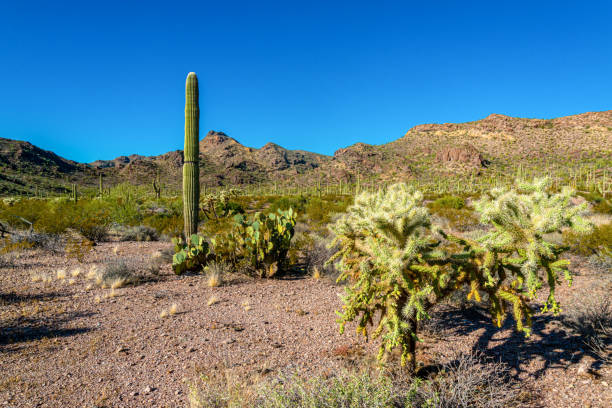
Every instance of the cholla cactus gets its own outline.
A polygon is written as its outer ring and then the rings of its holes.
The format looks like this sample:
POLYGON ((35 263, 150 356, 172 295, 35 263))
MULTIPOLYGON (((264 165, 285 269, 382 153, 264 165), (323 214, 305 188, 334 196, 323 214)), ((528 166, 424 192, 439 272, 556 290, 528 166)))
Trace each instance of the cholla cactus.
MULTIPOLYGON (((518 188, 512 189, 500 188, 491 190, 473 205, 480 214, 482 223, 491 225, 492 229, 472 247, 479 247, 483 255, 482 274, 482 285, 486 289, 496 288, 500 296, 514 303, 515 315, 519 329, 528 332, 528 328, 522 328, 521 313, 516 314, 518 308, 530 313, 525 300, 533 298, 542 285, 542 280, 538 274, 540 270, 545 270, 550 292, 543 309, 557 313, 560 308, 553 295, 561 273, 571 285, 571 275, 568 269, 569 261, 559 258, 566 249, 546 239, 546 234, 557 232, 564 228, 570 228, 579 233, 586 233, 593 227, 581 215, 586 208, 586 203, 577 206, 570 203, 575 191, 568 187, 563 188, 560 193, 549 194, 550 180, 544 177, 530 182, 517 182, 518 188), (503 280, 511 280, 510 286, 512 290, 502 289, 509 284, 503 280), (507 272, 511 272, 512 278, 508 278, 507 272)), ((502 310, 491 310, 495 313, 498 324, 501 324, 502 310)))
POLYGON ((414 370, 414 356, 417 337, 417 320, 427 317, 428 298, 436 292, 440 293, 451 279, 439 262, 444 256, 436 251, 437 242, 431 238, 429 213, 422 203, 423 195, 404 184, 395 184, 387 190, 374 193, 363 192, 356 198, 355 203, 331 228, 336 236, 330 247, 338 245, 340 249, 328 262, 339 260, 337 267, 342 271, 338 281, 349 279, 354 283, 345 289, 344 304, 339 321, 343 332, 346 323, 361 314, 357 330, 367 337, 367 326, 372 325, 375 313, 381 311, 381 318, 372 335, 373 339, 382 336, 379 358, 396 347, 402 347, 402 365, 409 361, 414 370))
POLYGON ((492 318, 500 327, 510 304, 516 321, 517 329, 528 335, 533 312, 528 303, 543 284, 536 272, 546 270, 550 292, 543 310, 560 311, 553 293, 561 273, 571 282, 567 261, 559 258, 565 249, 546 240, 545 235, 567 227, 580 231, 587 231, 590 225, 579 215, 585 207, 571 205, 572 190, 566 189, 556 194, 547 193, 549 182, 543 178, 511 190, 494 189, 475 204, 483 222, 491 225, 490 232, 477 241, 450 236, 431 225, 428 212, 422 202, 422 194, 401 183, 375 193, 362 192, 356 199, 355 203, 331 228, 336 236, 330 247, 338 245, 339 249, 328 262, 336 261, 341 273, 339 280, 351 279, 352 283, 346 290, 343 309, 339 319, 342 332, 346 323, 359 317, 357 330, 367 336, 367 327, 374 324, 374 315, 380 311, 380 320, 371 337, 382 337, 379 359, 396 346, 402 349, 402 365, 410 361, 410 368, 414 371, 418 321, 427 318, 429 308, 462 286, 469 285, 471 289, 468 297, 481 301, 480 291, 488 293, 492 318), (442 240, 436 239, 434 229, 451 244, 441 249, 442 240))

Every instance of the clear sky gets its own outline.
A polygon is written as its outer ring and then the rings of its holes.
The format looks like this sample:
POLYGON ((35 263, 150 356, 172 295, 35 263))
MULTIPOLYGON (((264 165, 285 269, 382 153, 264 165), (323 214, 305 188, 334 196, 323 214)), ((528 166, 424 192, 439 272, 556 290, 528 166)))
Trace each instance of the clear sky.
POLYGON ((292 149, 303 149, 326 154, 359 141, 378 145, 399 138, 412 126, 424 123, 462 122, 480 119, 493 112, 522 117, 550 118, 585 112, 612 109, 612 1, 383 1, 210 1, 187 2, 173 1, 0 1, 0 137, 24 140, 74 160, 85 162, 135 153, 150 155, 183 148, 184 86, 187 73, 194 70, 200 78, 201 138, 211 129, 225 132, 247 146, 260 147, 270 141, 292 149))

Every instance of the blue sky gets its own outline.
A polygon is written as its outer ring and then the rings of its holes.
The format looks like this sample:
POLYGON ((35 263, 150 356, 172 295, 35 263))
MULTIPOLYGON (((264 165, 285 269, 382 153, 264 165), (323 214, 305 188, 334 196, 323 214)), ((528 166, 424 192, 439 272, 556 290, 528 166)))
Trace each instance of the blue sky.
POLYGON ((473 121, 494 113, 525 117, 547 118, 612 109, 612 1, 575 2, 377 1, 360 2, 308 1, 121 2, 107 1, 4 1, 0 2, 0 137, 24 140, 82 163, 134 153, 152 155, 182 148, 184 119, 184 81, 189 70, 198 73, 200 86, 201 138, 211 129, 223 131, 248 146, 259 147, 270 141, 288 148, 331 154, 337 149, 358 142, 381 144, 398 138, 416 124, 473 121))

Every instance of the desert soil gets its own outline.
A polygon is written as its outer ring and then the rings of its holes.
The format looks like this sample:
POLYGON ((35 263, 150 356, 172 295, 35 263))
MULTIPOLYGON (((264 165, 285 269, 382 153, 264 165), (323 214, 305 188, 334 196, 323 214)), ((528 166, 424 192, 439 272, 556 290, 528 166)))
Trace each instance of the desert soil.
MULTIPOLYGON (((107 297, 111 289, 87 288, 93 282, 86 277, 90 267, 110 258, 126 256, 146 263, 153 252, 170 247, 168 243, 134 243, 120 243, 118 254, 114 253, 115 242, 99 244, 83 263, 39 251, 24 251, 11 268, 0 268, 0 407, 172 407, 188 405, 188 384, 202 374, 225 372, 251 379, 265 378, 294 369, 328 373, 368 359, 362 355, 376 352, 377 341, 364 342, 350 326, 343 335, 339 334, 334 311, 340 308, 342 288, 326 279, 292 278, 269 280, 242 279, 220 287, 209 288, 203 276, 174 276, 168 264, 163 267, 158 279, 138 285, 116 289, 114 297, 107 297), (161 317, 173 304, 177 305, 178 313, 161 317), (65 268, 69 276, 57 280, 56 271, 65 268), (33 281, 32 276, 51 276, 51 281, 33 281), (82 270, 76 278, 70 274, 76 267, 82 270), (213 305, 207 305, 212 297, 218 299, 213 305)), ((419 359, 426 364, 446 362, 460 351, 480 350, 495 359, 509 364, 525 391, 536 398, 535 406, 556 407, 612 407, 612 370, 596 361, 577 336, 562 324, 562 316, 538 315, 534 321, 534 333, 529 339, 513 331, 510 318, 500 330, 475 308, 461 309, 447 305, 439 308, 424 332, 425 343, 419 345, 419 359)), ((574 263, 574 270, 578 273, 570 290, 565 284, 556 293, 567 311, 583 302, 609 295, 612 288, 612 276, 574 263)))

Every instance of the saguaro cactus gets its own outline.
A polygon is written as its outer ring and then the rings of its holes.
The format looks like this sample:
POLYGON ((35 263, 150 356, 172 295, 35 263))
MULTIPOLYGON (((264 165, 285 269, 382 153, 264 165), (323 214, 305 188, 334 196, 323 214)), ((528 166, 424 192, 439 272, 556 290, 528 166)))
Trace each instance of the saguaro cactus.
POLYGON ((186 82, 185 126, 184 156, 183 173, 183 194, 185 233, 187 240, 193 234, 197 233, 198 219, 199 190, 199 95, 197 75, 193 72, 190 72, 187 77, 186 82))

